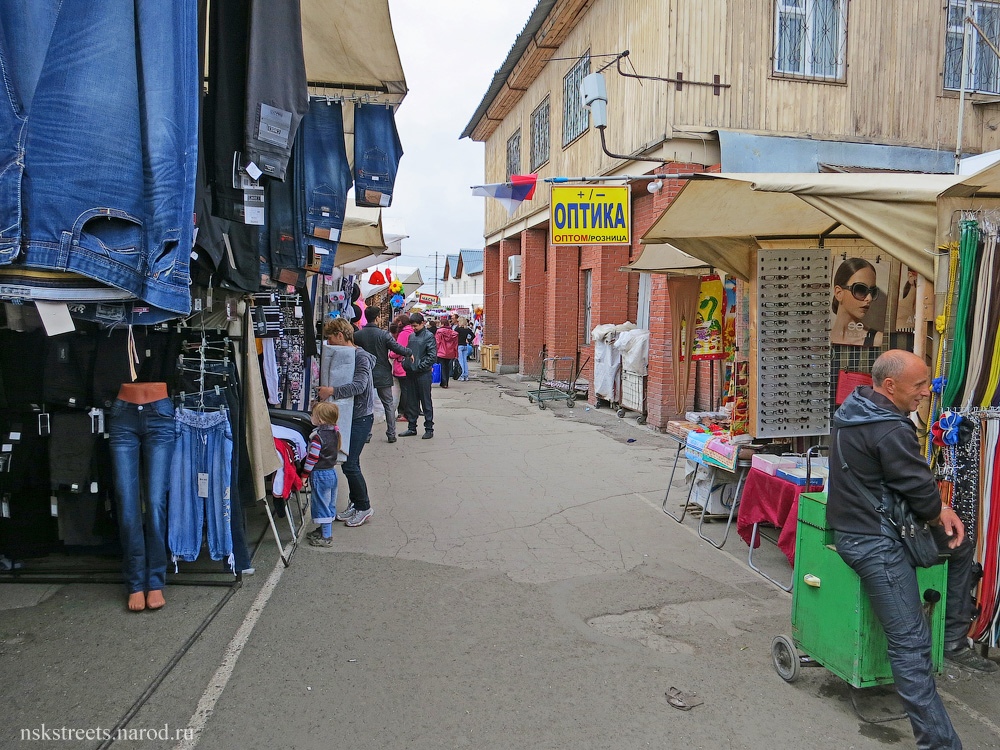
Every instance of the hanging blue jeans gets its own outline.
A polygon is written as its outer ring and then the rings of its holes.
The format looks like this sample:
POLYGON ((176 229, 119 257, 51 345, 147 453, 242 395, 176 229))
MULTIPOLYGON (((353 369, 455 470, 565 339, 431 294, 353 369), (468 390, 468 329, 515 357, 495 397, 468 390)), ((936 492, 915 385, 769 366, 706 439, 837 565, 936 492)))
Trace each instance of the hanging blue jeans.
POLYGON ((171 471, 171 488, 168 508, 169 528, 169 544, 174 560, 193 561, 197 559, 202 545, 202 527, 206 528, 210 557, 214 560, 225 559, 232 570, 235 564, 230 523, 230 488, 233 442, 227 414, 223 411, 203 413, 180 408, 176 413, 175 448, 171 471))
POLYGON ((346 151, 341 103, 312 99, 309 108, 300 125, 301 149, 297 147, 295 153, 300 161, 295 176, 299 184, 297 195, 300 215, 305 217, 305 243, 313 246, 320 257, 320 272, 327 275, 333 271, 336 250, 344 223, 348 192, 352 184, 352 175, 346 151))
POLYGON ((167 496, 171 462, 174 450, 174 409, 169 398, 139 405, 117 399, 108 413, 108 427, 118 513, 119 530, 123 555, 123 571, 129 593, 162 589, 165 583, 166 565, 166 534, 167 496))
POLYGON ((377 104, 357 104, 354 113, 354 172, 356 205, 371 207, 390 207, 399 162, 403 152, 396 128, 393 109, 389 106, 377 104))
POLYGON ((0 0, 0 65, 5 85, 0 92, 0 265, 18 261, 35 268, 75 272, 126 291, 172 318, 190 311, 189 274, 197 157, 197 117, 199 92, 197 0, 157 2, 70 0, 0 0))

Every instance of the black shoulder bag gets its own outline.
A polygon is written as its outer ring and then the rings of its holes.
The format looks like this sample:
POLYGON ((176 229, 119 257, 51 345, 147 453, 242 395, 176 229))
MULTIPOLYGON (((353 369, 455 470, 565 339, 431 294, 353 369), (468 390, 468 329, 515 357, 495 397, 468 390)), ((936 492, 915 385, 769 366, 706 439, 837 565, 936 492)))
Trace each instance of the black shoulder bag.
POLYGON ((840 443, 840 433, 838 429, 837 438, 837 446, 841 461, 841 467, 857 491, 870 502, 895 530, 903 546, 910 563, 916 567, 931 567, 939 562, 940 552, 929 524, 920 520, 915 516, 906 500, 883 485, 883 495, 881 503, 857 478, 844 459, 840 443))

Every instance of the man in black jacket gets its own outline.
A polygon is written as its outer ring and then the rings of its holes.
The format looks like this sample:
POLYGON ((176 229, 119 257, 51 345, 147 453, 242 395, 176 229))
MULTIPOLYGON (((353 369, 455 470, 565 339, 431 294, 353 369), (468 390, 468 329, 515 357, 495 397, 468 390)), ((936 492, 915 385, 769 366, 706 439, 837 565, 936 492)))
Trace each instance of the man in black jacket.
POLYGON ((973 551, 961 521, 951 507, 942 504, 935 478, 922 457, 915 427, 908 417, 929 394, 930 372, 921 358, 907 351, 889 350, 878 358, 872 368, 873 387, 861 386, 851 393, 833 417, 827 520, 835 532, 836 547, 842 558, 857 572, 887 635, 888 652, 897 691, 907 712, 919 748, 962 748, 961 744, 935 687, 931 658, 931 635, 923 610, 914 567, 907 558, 897 533, 855 483, 859 483, 876 498, 882 498, 883 486, 907 500, 916 516, 932 525, 940 549, 949 556, 948 582, 945 621, 945 657, 956 664, 977 672, 996 672, 997 664, 982 657, 970 648, 967 636, 970 624, 973 551))
POLYGON ((410 384, 410 397, 406 399, 408 429, 400 434, 401 437, 416 435, 419 411, 422 407, 424 418, 424 430, 423 439, 433 438, 433 408, 431 391, 433 366, 437 361, 437 351, 435 337, 426 327, 424 316, 420 313, 413 313, 410 317, 410 324, 413 330, 408 342, 408 346, 412 353, 412 359, 403 360, 402 365, 408 376, 404 380, 410 384))
POLYGON ((387 443, 396 443, 396 424, 392 390, 393 381, 392 366, 388 358, 388 351, 392 351, 401 356, 410 357, 412 352, 407 348, 400 345, 390 333, 380 327, 381 312, 376 306, 366 307, 364 314, 367 324, 354 334, 354 343, 376 357, 373 369, 373 384, 385 411, 387 443))

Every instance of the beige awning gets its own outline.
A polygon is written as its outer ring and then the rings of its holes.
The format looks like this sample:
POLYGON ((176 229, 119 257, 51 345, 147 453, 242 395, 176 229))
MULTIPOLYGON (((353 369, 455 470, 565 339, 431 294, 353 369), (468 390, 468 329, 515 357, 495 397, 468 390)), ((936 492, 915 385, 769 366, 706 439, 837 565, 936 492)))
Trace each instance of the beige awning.
POLYGON ((697 273, 712 265, 692 256, 667 243, 646 245, 637 260, 630 264, 621 268, 622 271, 646 273, 697 273))
POLYGON ((392 28, 388 0, 301 0, 302 30, 307 78, 311 85, 322 85, 334 93, 349 93, 381 92, 377 100, 398 103, 408 92, 392 28))
POLYGON ((334 262, 337 267, 372 256, 379 256, 388 249, 383 235, 381 209, 349 206, 344 223, 334 262))
POLYGON ((860 236, 929 278, 933 276, 933 256, 937 242, 937 199, 947 191, 969 196, 993 169, 987 182, 1000 185, 1000 169, 992 168, 964 179, 950 175, 921 175, 894 173, 839 174, 731 174, 699 175, 682 189, 672 204, 641 240, 645 243, 667 243, 746 280, 749 276, 752 254, 761 239, 798 239, 817 241, 819 237, 860 236))

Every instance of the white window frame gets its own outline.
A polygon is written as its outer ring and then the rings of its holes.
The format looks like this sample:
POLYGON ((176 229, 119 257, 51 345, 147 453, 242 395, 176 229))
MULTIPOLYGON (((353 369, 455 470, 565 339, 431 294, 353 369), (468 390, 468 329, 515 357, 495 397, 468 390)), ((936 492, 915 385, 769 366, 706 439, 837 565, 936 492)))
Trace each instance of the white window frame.
POLYGON ((563 80, 563 146, 565 147, 584 134, 588 130, 590 122, 590 110, 583 105, 580 89, 582 81, 590 72, 590 54, 588 50, 572 67, 563 80))
POLYGON ((550 135, 551 127, 550 98, 548 94, 532 113, 530 119, 531 138, 530 151, 530 169, 532 173, 536 173, 539 168, 550 160, 550 135))
POLYGON ((582 272, 583 277, 581 286, 583 291, 583 301, 584 345, 589 345, 593 342, 591 341, 592 323, 592 303, 593 281, 593 274, 591 269, 584 269, 582 272))
POLYGON ((506 158, 506 167, 507 173, 505 178, 509 181, 513 175, 521 174, 521 131, 519 127, 508 139, 507 143, 506 158))
POLYGON ((652 275, 649 273, 639 273, 637 320, 636 326, 640 329, 649 330, 652 286, 652 275))
MULTIPOLYGON (((944 72, 944 88, 950 90, 961 89, 962 61, 965 32, 965 0, 949 0, 945 10, 946 28, 944 72)), ((1000 94, 1000 60, 976 30, 972 29, 970 40, 970 66, 966 91, 990 94, 1000 94)), ((1000 3, 995 0, 973 0, 973 17, 995 45, 1000 43, 1000 3), (992 20, 987 17, 987 13, 992 13, 992 20)))
POLYGON ((774 44, 772 52, 772 71, 776 76, 840 82, 846 79, 848 0, 774 0, 774 44), (836 5, 836 15, 837 23, 834 59, 830 70, 830 61, 827 57, 817 59, 821 46, 818 42, 826 41, 819 12, 827 5, 836 5), (797 40, 787 38, 793 28, 793 22, 797 24, 799 35, 797 40), (789 48, 795 51, 795 55, 789 55, 789 48))

